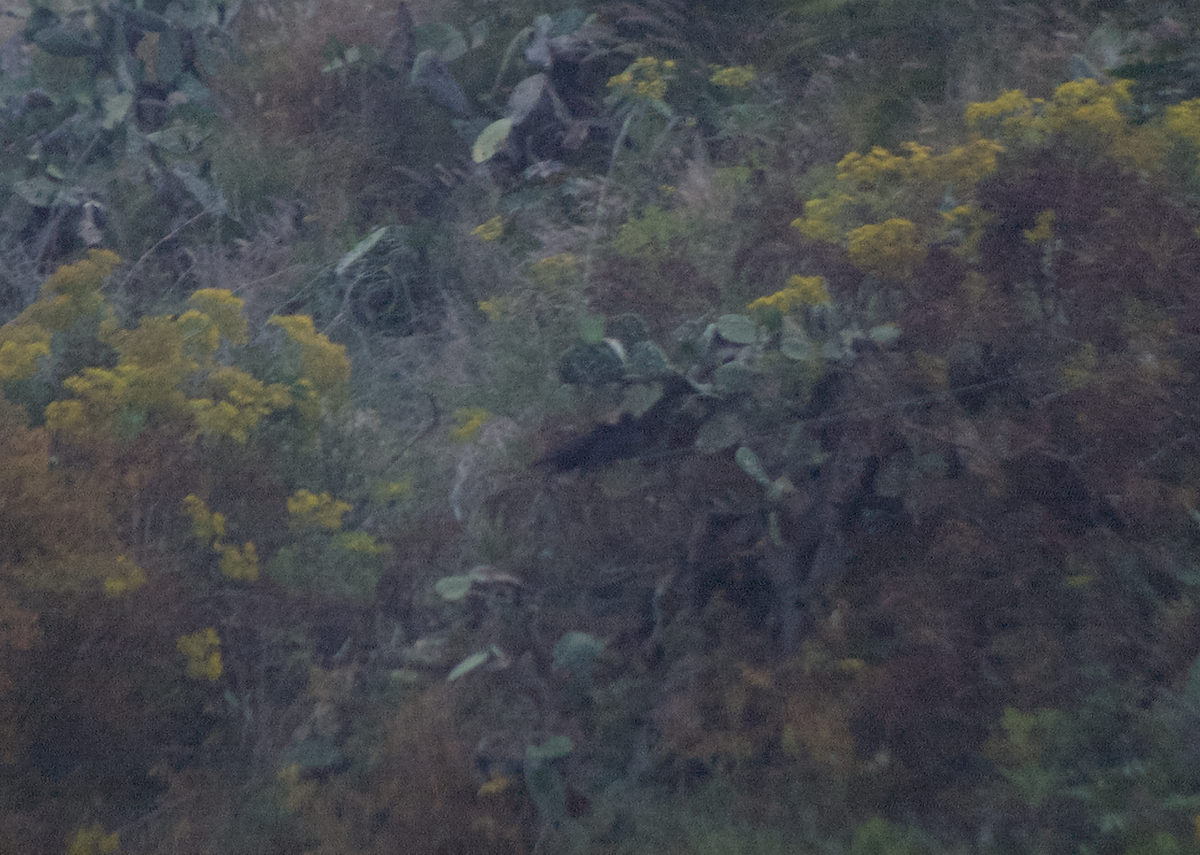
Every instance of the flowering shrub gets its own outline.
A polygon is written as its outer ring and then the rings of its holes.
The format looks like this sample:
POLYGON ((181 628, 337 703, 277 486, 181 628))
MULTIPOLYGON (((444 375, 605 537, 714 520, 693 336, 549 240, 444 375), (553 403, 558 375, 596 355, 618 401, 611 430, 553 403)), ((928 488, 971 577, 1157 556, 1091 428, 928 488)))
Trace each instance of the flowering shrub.
POLYGON ((786 314, 798 308, 827 304, 831 301, 824 278, 819 276, 809 277, 794 275, 787 280, 785 288, 769 296, 757 298, 746 307, 750 311, 769 308, 778 310, 781 314, 786 314))
POLYGON ((675 61, 671 60, 662 61, 652 56, 645 56, 637 59, 622 72, 610 78, 607 85, 620 98, 630 98, 661 102, 665 97, 669 83, 674 77, 675 61))
POLYGON ((220 638, 214 628, 210 627, 195 633, 178 637, 176 648, 187 658, 187 668, 188 676, 194 679, 206 679, 211 682, 220 678, 223 672, 220 638))

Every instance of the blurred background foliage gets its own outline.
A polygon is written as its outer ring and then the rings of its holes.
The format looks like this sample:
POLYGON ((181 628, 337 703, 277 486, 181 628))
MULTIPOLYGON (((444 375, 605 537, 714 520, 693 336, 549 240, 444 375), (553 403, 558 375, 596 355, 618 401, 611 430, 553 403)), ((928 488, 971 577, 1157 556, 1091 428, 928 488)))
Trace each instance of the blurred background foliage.
POLYGON ((492 2, 485 0, 214 0, 9 3, 0 22, 0 836, 13 851, 90 853, 940 853, 1185 853, 1200 850, 1200 476, 1196 380, 1200 323, 1200 14, 1188 3, 919 0, 492 2))

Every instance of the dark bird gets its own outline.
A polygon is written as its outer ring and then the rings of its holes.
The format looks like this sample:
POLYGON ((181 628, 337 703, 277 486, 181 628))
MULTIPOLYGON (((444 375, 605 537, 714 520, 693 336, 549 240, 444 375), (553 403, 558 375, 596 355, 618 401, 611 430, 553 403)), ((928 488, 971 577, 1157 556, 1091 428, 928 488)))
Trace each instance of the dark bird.
POLYGON ((599 424, 587 433, 572 439, 535 462, 535 466, 547 466, 560 473, 577 469, 583 472, 596 471, 620 460, 642 457, 652 454, 678 450, 691 446, 703 415, 685 411, 686 405, 698 392, 684 377, 674 376, 664 381, 662 396, 639 417, 624 412, 616 424, 599 424))

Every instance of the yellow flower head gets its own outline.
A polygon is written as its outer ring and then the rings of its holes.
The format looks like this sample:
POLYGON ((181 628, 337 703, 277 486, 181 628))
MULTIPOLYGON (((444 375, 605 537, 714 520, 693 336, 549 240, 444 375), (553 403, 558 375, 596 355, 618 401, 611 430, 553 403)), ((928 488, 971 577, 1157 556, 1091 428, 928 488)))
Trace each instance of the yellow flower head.
POLYGON ((71 839, 67 849, 67 855, 108 855, 117 851, 119 844, 119 834, 115 832, 107 833, 101 823, 94 823, 88 828, 78 830, 71 839))
POLYGON ((831 299, 826 287, 826 281, 822 276, 805 277, 794 275, 787 280, 785 288, 769 296, 759 298, 750 303, 747 308, 752 311, 757 309, 774 308, 784 315, 795 309, 830 303, 831 299))
POLYGON ((213 544, 214 549, 220 554, 219 566, 223 575, 232 580, 237 581, 253 582, 257 580, 259 571, 256 547, 252 541, 248 541, 240 548, 234 545, 218 542, 213 544))
POLYGON ((300 347, 302 380, 308 380, 317 394, 323 397, 343 393, 350 378, 351 368, 344 345, 333 343, 323 334, 316 331, 312 318, 306 315, 275 316, 267 323, 283 328, 289 339, 300 347))
POLYGON ((183 501, 185 514, 191 518, 193 524, 192 535, 197 541, 206 545, 210 545, 220 538, 224 536, 226 528, 226 519, 223 514, 212 512, 204 501, 195 495, 190 493, 183 501))
POLYGON ((502 217, 497 215, 473 229, 471 234, 485 241, 493 241, 499 238, 504 232, 504 227, 502 217))
POLYGON ((316 494, 306 489, 299 489, 287 501, 287 505, 293 527, 300 529, 325 529, 331 531, 337 531, 342 526, 342 516, 351 509, 352 505, 335 499, 327 492, 316 494))
POLYGON ((1023 234, 1028 243, 1041 244, 1049 240, 1053 235, 1053 225, 1056 213, 1048 208, 1037 215, 1034 228, 1023 230, 1023 234))
POLYGON ((744 89, 757 78, 752 65, 727 67, 713 66, 714 70, 709 79, 710 83, 725 88, 744 89))
POLYGON ((188 676, 194 679, 206 679, 210 681, 217 681, 223 672, 223 667, 220 646, 220 640, 215 628, 209 627, 193 634, 181 636, 177 640, 177 648, 187 659, 188 676))
POLYGON ((907 219, 893 218, 877 225, 867 225, 854 229, 847 234, 847 253, 850 261, 862 271, 891 279, 905 279, 924 259, 928 250, 919 239, 916 225, 907 219))
POLYGON ((506 315, 509 310, 508 301, 504 298, 497 297, 488 300, 480 301, 478 307, 487 317, 489 321, 494 322, 498 321, 506 315))
POLYGON ((32 324, 9 324, 0 329, 0 381, 27 379, 35 374, 38 368, 37 361, 51 354, 51 333, 38 325, 32 324))
POLYGON ((104 591, 106 596, 112 598, 120 597, 137 589, 146 583, 146 576, 144 570, 126 556, 122 555, 117 557, 115 571, 104 580, 104 591))
POLYGON ((202 289, 196 291, 189 301, 197 310, 211 318, 220 334, 234 344, 247 344, 249 340, 248 331, 248 323, 243 314, 244 301, 225 289, 202 289))
POLYGON ((450 430, 450 438, 457 441, 467 441, 477 432, 490 417, 490 413, 484 408, 475 407, 473 408, 460 408, 455 410, 454 415, 457 426, 450 430))
POLYGON ((669 81, 673 79, 676 65, 673 60, 661 61, 651 56, 645 56, 637 59, 621 73, 609 79, 607 86, 627 96, 655 101, 662 101, 667 91, 669 81))

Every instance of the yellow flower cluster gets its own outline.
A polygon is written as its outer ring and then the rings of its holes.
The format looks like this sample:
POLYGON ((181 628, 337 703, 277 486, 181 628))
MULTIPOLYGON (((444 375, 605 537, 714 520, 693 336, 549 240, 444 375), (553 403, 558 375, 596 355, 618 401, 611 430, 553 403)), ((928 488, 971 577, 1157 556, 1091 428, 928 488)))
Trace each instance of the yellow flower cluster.
POLYGON ((61 267, 43 283, 38 301, 25 309, 18 318, 0 328, 0 382, 28 379, 38 371, 38 360, 51 355, 53 334, 66 331, 83 317, 100 316, 101 331, 110 331, 113 325, 111 314, 100 292, 104 280, 121 261, 112 251, 92 249, 84 260, 61 267))
POLYGON ((993 101, 970 103, 964 113, 965 123, 972 132, 981 136, 1004 140, 1011 143, 1033 142, 1039 140, 1034 131, 1037 118, 1036 106, 1044 103, 1042 99, 1031 100, 1021 90, 1009 90, 993 101))
POLYGON ((251 540, 240 547, 223 542, 226 529, 226 517, 218 512, 212 512, 203 500, 191 493, 183 501, 185 514, 193 521, 192 537, 215 550, 220 556, 219 567, 224 576, 235 581, 253 582, 257 580, 259 571, 256 548, 251 540))
POLYGON ((345 346, 333 343, 323 334, 316 331, 311 317, 304 315, 277 316, 270 319, 269 323, 282 328, 290 339, 300 347, 301 368, 303 379, 308 380, 319 397, 334 398, 338 404, 347 395, 351 369, 345 346))
POLYGON ((1035 228, 1023 230, 1023 235, 1028 243, 1041 244, 1050 240, 1053 235, 1053 225, 1055 218, 1055 211, 1048 209, 1040 212, 1035 219, 1035 228))
POLYGON ((262 418, 277 410, 285 409, 292 404, 292 398, 286 386, 279 384, 265 384, 240 369, 223 366, 209 375, 208 385, 213 391, 220 392, 219 396, 191 399, 188 404, 196 421, 198 433, 230 437, 242 444, 248 440, 250 431, 254 429, 262 418))
POLYGON ((562 294, 577 279, 580 265, 578 257, 574 253, 564 252, 541 259, 529 265, 526 269, 531 285, 540 292, 552 295, 562 294))
POLYGON ((493 241, 499 238, 503 234, 504 228, 502 217, 497 215, 473 229, 471 234, 485 241, 493 241))
POLYGON ((637 59, 621 73, 611 77, 607 83, 607 87, 616 90, 620 93, 634 98, 660 101, 664 99, 669 83, 674 77, 673 72, 677 64, 672 60, 661 61, 655 57, 647 56, 637 59))
POLYGON ((746 66, 733 66, 727 67, 713 66, 713 72, 709 79, 710 83, 720 87, 741 89, 745 88, 757 78, 753 66, 746 66))
MULTIPOLYGON (((903 143, 899 153, 877 146, 866 153, 848 153, 837 165, 836 189, 806 201, 804 215, 791 223, 807 239, 844 245, 852 262, 865 271, 892 278, 906 278, 923 259, 926 251, 916 243, 917 229, 910 217, 913 211, 924 211, 933 216, 950 187, 957 194, 968 194, 976 184, 997 168, 997 157, 1004 147, 991 140, 980 138, 936 156, 929 147, 912 142, 903 143)), ((963 255, 974 254, 986 217, 973 205, 959 205, 930 224, 931 232, 957 242, 963 255)))
POLYGON ((957 240, 960 254, 969 258, 976 254, 984 229, 991 216, 976 204, 956 205, 948 211, 941 211, 941 217, 949 235, 957 240))
POLYGON ((901 145, 907 154, 897 154, 878 146, 866 154, 852 152, 843 157, 837 168, 838 181, 846 183, 859 191, 915 182, 931 182, 940 186, 952 183, 959 192, 972 186, 996 168, 996 156, 1004 149, 1000 144, 986 139, 977 139, 967 144, 955 147, 943 155, 933 155, 931 148, 907 141, 901 145))
POLYGON ((211 543, 223 537, 226 530, 226 519, 224 515, 218 512, 213 512, 207 507, 206 503, 194 494, 189 494, 183 501, 185 513, 193 522, 192 535, 196 540, 206 544, 211 543))
POLYGON ((372 488, 371 495, 375 501, 386 504, 392 503, 411 495, 414 491, 414 481, 410 476, 398 481, 390 481, 378 483, 372 488))
POLYGON ((1139 126, 1132 123, 1127 114, 1133 103, 1129 91, 1132 81, 1120 80, 1108 85, 1088 78, 1070 81, 1059 86, 1050 100, 1029 98, 1017 90, 1008 91, 993 101, 970 104, 965 111, 965 120, 972 133, 991 137, 1006 145, 1040 144, 1057 135, 1087 157, 1102 154, 1135 169, 1154 169, 1160 164, 1164 141, 1161 129, 1151 125, 1139 126))
POLYGON ((176 641, 177 650, 187 658, 187 668, 188 676, 194 679, 206 679, 214 682, 223 674, 223 667, 219 636, 213 626, 192 634, 180 636, 176 641))
POLYGON ((392 550, 390 545, 380 543, 371 535, 365 532, 356 531, 340 533, 334 537, 334 544, 337 548, 347 552, 370 556, 376 556, 386 554, 392 550))
POLYGON ((93 249, 88 251, 86 258, 76 263, 60 266, 42 285, 39 300, 22 314, 22 319, 39 325, 54 332, 66 331, 80 318, 105 311, 106 307, 100 291, 104 281, 120 263, 121 258, 110 250, 93 249))
POLYGON ((449 431, 450 438, 456 441, 467 441, 477 432, 490 417, 490 413, 484 408, 475 407, 473 408, 460 408, 455 410, 454 417, 457 425, 449 431))
POLYGON ((769 296, 757 298, 746 307, 751 311, 767 308, 773 308, 785 315, 794 309, 830 303, 831 299, 827 289, 825 278, 820 276, 804 277, 793 274, 787 281, 785 288, 769 296))
POLYGON ((255 544, 251 541, 246 542, 242 547, 217 541, 213 543, 213 547, 220 555, 219 568, 223 575, 234 581, 254 582, 258 580, 259 568, 255 544))
POLYGON ((847 254, 851 262, 861 270, 889 279, 906 279, 924 259, 928 250, 919 238, 917 228, 912 221, 900 218, 892 218, 879 225, 867 225, 851 230, 847 235, 847 254))
POLYGON ((502 297, 493 297, 493 298, 479 302, 478 307, 487 317, 489 321, 494 322, 499 320, 509 313, 510 309, 510 301, 502 297))
POLYGON ((1168 107, 1165 113, 1165 130, 1168 136, 1172 141, 1182 143, 1189 146, 1196 152, 1198 161, 1196 166, 1200 166, 1200 99, 1193 99, 1168 107))
MULTIPOLYGON (((265 415, 295 404, 288 389, 281 384, 265 384, 240 369, 219 364, 215 356, 223 339, 237 346, 249 343, 248 325, 242 314, 243 301, 223 289, 204 289, 192 295, 192 308, 177 316, 144 316, 135 330, 101 329, 99 338, 119 353, 117 364, 110 368, 88 367, 63 382, 74 397, 49 404, 45 412, 48 427, 82 440, 96 440, 106 437, 133 438, 152 412, 174 418, 191 418, 195 425, 191 438, 202 435, 228 436, 243 443, 265 415), (185 390, 201 388, 208 393, 191 399, 185 390)), ((0 341, 0 376, 29 376, 36 368, 36 359, 52 351, 44 326, 15 323, 6 327, 0 341)), ((326 348, 337 348, 313 331, 300 345, 309 358, 305 365, 322 379, 348 377, 348 365, 341 350, 327 357, 326 348)), ((81 262, 54 275, 73 289, 82 288, 81 262)))
POLYGON ((104 580, 104 594, 111 598, 120 597, 141 587, 146 581, 146 576, 143 569, 123 554, 116 558, 116 570, 104 580))
POLYGON ((10 324, 0 329, 0 382, 30 378, 38 369, 37 360, 50 355, 52 337, 50 332, 36 324, 22 325, 10 324))
POLYGON ((107 833, 101 823, 93 823, 90 827, 77 831, 68 844, 67 855, 108 855, 117 851, 119 844, 119 834, 115 832, 107 833))
POLYGON ((327 492, 315 494, 305 489, 300 489, 287 499, 287 505, 292 527, 296 529, 323 529, 335 531, 341 528, 343 515, 351 509, 352 505, 335 499, 327 492))
POLYGON ((225 289, 203 289, 195 291, 189 301, 198 312, 212 321, 220 335, 237 345, 244 345, 249 342, 248 323, 243 314, 244 301, 225 289))

